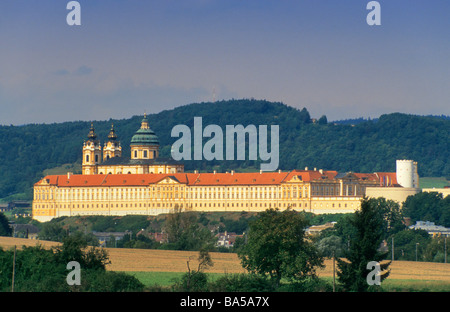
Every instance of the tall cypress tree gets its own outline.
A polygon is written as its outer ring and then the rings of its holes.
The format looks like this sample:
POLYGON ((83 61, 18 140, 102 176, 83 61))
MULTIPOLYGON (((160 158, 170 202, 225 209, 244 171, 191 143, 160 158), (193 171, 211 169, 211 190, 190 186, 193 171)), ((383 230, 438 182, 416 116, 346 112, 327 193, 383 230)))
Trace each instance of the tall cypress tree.
POLYGON ((344 255, 345 259, 336 259, 338 268, 337 276, 344 289, 348 291, 358 291, 356 292, 368 291, 370 286, 368 282, 368 277, 373 268, 368 268, 368 264, 373 261, 379 263, 380 275, 380 282, 387 278, 390 272, 388 269, 390 262, 381 263, 382 260, 386 259, 387 252, 381 252, 379 248, 384 236, 385 226, 383 211, 377 207, 377 203, 376 199, 368 199, 364 198, 361 203, 361 209, 356 211, 350 222, 355 230, 354 236, 350 238, 349 248, 344 255))

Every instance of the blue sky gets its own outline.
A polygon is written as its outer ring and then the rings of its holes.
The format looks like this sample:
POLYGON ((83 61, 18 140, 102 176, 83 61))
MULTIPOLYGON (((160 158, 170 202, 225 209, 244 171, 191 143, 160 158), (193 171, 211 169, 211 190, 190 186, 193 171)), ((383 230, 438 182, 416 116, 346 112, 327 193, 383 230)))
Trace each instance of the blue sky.
POLYGON ((81 26, 69 26, 66 22, 68 0, 5 0, 0 2, 0 124, 50 123, 77 120, 104 120, 156 112, 191 103, 236 98, 254 98, 281 102, 294 107, 307 108, 313 117, 327 116, 329 120, 363 117, 375 118, 385 113, 398 112, 417 114, 450 115, 450 18, 450 2, 446 0, 412 1, 389 0, 381 2, 381 26, 369 26, 366 22, 368 0, 267 1, 207 0, 160 1, 124 0, 79 0, 81 7, 81 26))

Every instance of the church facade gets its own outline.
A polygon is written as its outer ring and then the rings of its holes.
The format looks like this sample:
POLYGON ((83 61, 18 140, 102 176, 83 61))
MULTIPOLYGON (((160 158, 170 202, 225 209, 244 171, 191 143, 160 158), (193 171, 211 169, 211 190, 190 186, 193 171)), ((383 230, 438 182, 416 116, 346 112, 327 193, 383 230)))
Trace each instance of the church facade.
POLYGON ((113 125, 108 136, 108 141, 104 144, 103 151, 101 144, 96 135, 95 130, 92 123, 88 136, 88 140, 83 143, 83 150, 82 171, 83 175, 104 174, 146 174, 150 173, 154 174, 177 173, 183 172, 184 168, 183 164, 170 159, 164 159, 159 157, 159 139, 150 127, 145 114, 141 126, 132 137, 130 146, 131 152, 130 157, 122 156, 122 148, 116 134, 113 125))
POLYGON ((149 126, 145 115, 140 127, 132 138, 130 144, 131 156, 122 157, 122 149, 112 126, 107 141, 102 148, 92 125, 88 137, 83 146, 82 174, 50 175, 43 178, 34 185, 34 198, 32 208, 33 219, 43 222, 62 216, 89 215, 121 216, 126 215, 156 215, 170 212, 177 208, 187 211, 262 211, 270 208, 302 210, 315 213, 344 213, 353 212, 359 208, 361 199, 366 195, 366 189, 376 187, 399 187, 395 173, 341 173, 314 169, 268 172, 237 173, 233 171, 222 173, 213 172, 209 173, 185 172, 183 164, 170 159, 159 158, 159 140, 149 126))

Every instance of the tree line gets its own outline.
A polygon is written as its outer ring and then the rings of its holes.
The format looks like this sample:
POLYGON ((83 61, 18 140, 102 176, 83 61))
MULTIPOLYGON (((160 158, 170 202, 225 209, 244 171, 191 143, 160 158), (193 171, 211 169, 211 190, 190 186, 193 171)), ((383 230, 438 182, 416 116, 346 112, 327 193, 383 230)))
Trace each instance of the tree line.
POLYGON ((106 266, 109 262, 108 254, 103 249, 89 248, 85 240, 78 236, 65 237, 62 246, 46 249, 41 246, 16 248, 7 250, 0 249, 0 291, 5 292, 107 292, 144 291, 144 285, 137 279, 131 275, 120 272, 107 271, 106 266), (67 281, 69 273, 68 264, 75 261, 80 265, 79 284, 72 284, 67 281))
MULTIPOLYGON (((160 157, 170 157, 171 146, 176 139, 171 137, 171 130, 175 125, 183 124, 192 128, 194 117, 201 116, 204 125, 215 124, 225 129, 225 125, 280 125, 279 147, 280 163, 279 168, 283 170, 302 169, 307 166, 344 172, 350 171, 357 172, 395 171, 395 159, 412 159, 419 162, 419 176, 450 176, 450 165, 447 161, 450 157, 450 120, 446 118, 410 115, 397 113, 383 115, 375 120, 363 120, 353 125, 329 122, 325 115, 317 119, 312 118, 306 108, 296 109, 281 103, 256 100, 241 99, 208 103, 194 103, 148 116, 150 126, 160 138, 160 157)), ((32 199, 32 187, 43 175, 43 170, 67 164, 81 163, 82 145, 89 131, 90 122, 78 121, 50 124, 32 124, 20 126, 0 126, 0 199, 32 199)), ((142 116, 136 116, 126 119, 102 121, 95 121, 94 125, 99 138, 104 142, 113 123, 123 149, 123 155, 130 155, 129 144, 132 136, 139 127, 142 116)), ((198 170, 224 172, 228 170, 259 170, 259 160, 194 161, 185 161, 185 171, 198 170)))

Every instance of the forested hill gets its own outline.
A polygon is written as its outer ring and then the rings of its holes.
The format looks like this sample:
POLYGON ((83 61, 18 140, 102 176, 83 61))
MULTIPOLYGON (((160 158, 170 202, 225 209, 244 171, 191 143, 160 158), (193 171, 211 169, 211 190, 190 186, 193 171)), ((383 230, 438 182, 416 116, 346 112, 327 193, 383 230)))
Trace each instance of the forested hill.
MULTIPOLYGON (((419 162, 419 176, 450 176, 450 120, 445 118, 416 116, 397 113, 384 115, 375 120, 360 121, 354 125, 333 123, 328 123, 324 115, 314 123, 306 108, 299 110, 282 104, 256 100, 231 100, 212 103, 200 103, 187 105, 148 116, 150 126, 160 138, 160 155, 166 157, 170 156, 170 147, 177 138, 171 138, 171 130, 175 125, 182 124, 192 127, 195 116, 202 117, 203 128, 212 123, 221 126, 225 135, 225 125, 269 125, 279 125, 280 133, 280 144, 279 148, 280 162, 279 168, 285 170, 311 168, 360 172, 395 171, 395 159, 412 159, 419 162)), ((32 185, 41 178, 45 169, 56 167, 66 164, 81 163, 82 145, 89 131, 90 121, 80 121, 49 124, 33 124, 21 126, 0 126, 0 198, 31 198, 32 185)), ((105 142, 112 122, 123 148, 123 155, 129 155, 129 144, 132 136, 139 126, 143 116, 136 116, 129 119, 102 121, 93 122, 100 141, 105 142)), ((259 170, 259 163, 252 161, 208 161, 185 161, 185 170, 191 170, 259 170)), ((210 140, 204 137, 203 143, 210 140)))

